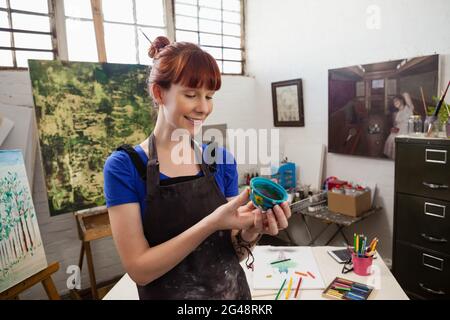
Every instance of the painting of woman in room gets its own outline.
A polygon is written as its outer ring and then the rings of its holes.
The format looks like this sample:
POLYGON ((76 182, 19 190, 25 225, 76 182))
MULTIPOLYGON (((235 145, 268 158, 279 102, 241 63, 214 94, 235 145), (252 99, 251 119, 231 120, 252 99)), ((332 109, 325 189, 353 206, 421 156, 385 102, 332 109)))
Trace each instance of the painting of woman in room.
POLYGON ((408 120, 413 114, 421 116, 423 121, 426 116, 425 106, 433 104, 432 98, 438 90, 439 55, 427 56, 388 61, 377 63, 357 65, 329 70, 328 115, 328 152, 334 153, 385 159, 395 159, 395 137, 408 133, 408 120))
POLYGON ((405 92, 403 95, 398 95, 393 98, 393 104, 395 111, 393 114, 394 122, 393 120, 394 126, 390 129, 390 133, 386 141, 384 147, 384 155, 391 159, 395 159, 395 137, 399 135, 404 135, 408 133, 408 121, 410 116, 414 114, 414 106, 411 98, 409 94, 405 92))

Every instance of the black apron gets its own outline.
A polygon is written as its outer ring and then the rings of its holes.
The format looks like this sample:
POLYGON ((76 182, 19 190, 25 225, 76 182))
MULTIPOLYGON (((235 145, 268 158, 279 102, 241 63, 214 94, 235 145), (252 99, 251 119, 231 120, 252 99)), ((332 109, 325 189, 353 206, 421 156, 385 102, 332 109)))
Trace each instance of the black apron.
MULTIPOLYGON (((172 269, 165 274, 144 286, 137 286, 140 299, 251 299, 250 291, 244 271, 241 266, 231 241, 231 230, 225 230, 213 233, 182 261, 172 269)), ((147 166, 147 207, 143 217, 143 227, 145 236, 150 246, 155 246, 171 239, 189 228, 211 213, 218 207, 227 202, 216 182, 213 174, 203 159, 201 150, 191 141, 197 159, 201 159, 201 169, 204 176, 197 176, 190 180, 161 185, 158 159, 154 134, 149 137, 149 160, 147 166)))

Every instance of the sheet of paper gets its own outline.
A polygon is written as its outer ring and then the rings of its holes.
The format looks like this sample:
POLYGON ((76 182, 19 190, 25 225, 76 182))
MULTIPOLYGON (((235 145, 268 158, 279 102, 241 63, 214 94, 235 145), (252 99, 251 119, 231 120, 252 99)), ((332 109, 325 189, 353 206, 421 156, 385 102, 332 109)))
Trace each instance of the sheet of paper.
POLYGON ((288 280, 293 276, 293 283, 297 284, 299 277, 302 277, 301 289, 323 289, 325 287, 318 265, 310 247, 294 247, 272 246, 258 246, 254 249, 253 254, 255 259, 253 277, 252 281, 254 289, 279 289, 284 279, 288 280), (289 259, 283 262, 275 263, 273 262, 289 259), (306 275, 298 274, 301 273, 306 275))

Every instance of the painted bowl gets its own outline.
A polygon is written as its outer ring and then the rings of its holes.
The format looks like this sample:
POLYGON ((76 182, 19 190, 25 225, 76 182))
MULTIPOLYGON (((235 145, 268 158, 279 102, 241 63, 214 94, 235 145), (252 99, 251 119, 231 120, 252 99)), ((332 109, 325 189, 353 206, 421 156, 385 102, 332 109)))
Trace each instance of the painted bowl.
POLYGON ((260 177, 256 177, 250 180, 250 198, 254 205, 265 211, 272 208, 276 205, 279 205, 288 199, 288 195, 286 191, 282 186, 271 180, 266 178, 260 177))

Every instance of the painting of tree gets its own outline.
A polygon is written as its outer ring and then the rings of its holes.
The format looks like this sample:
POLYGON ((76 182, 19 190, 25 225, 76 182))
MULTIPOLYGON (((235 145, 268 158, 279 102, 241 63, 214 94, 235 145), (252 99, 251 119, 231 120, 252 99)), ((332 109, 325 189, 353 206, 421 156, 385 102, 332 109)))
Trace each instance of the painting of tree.
POLYGON ((109 154, 122 144, 138 144, 151 134, 157 117, 152 111, 153 107, 147 91, 146 81, 148 66, 138 65, 29 60, 29 67, 37 121, 50 210, 51 216, 99 206, 106 204, 103 194, 103 165, 109 154))
POLYGON ((16 150, 0 150, 0 292, 5 290, 43 269, 47 267, 47 263, 29 187, 22 155, 20 151, 16 150))

